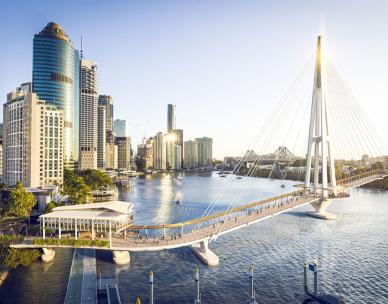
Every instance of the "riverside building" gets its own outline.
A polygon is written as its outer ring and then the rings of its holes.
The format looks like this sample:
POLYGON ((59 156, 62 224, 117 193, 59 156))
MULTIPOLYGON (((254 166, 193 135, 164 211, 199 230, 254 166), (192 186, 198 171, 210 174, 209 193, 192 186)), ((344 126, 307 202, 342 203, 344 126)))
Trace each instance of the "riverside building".
POLYGON ((201 167, 212 167, 213 165, 213 157, 212 150, 213 142, 212 138, 204 137, 202 138, 196 138, 195 141, 197 142, 198 146, 198 166, 201 167))
POLYGON ((198 168, 198 142, 193 140, 189 140, 191 141, 185 141, 184 144, 184 167, 188 169, 193 169, 198 168))
POLYGON ((109 95, 99 95, 98 102, 99 105, 105 106, 106 110, 106 130, 109 131, 113 131, 113 100, 111 96, 109 95))
POLYGON ((63 147, 64 111, 55 105, 39 99, 36 93, 31 93, 31 83, 26 83, 17 88, 15 92, 12 92, 7 95, 7 101, 3 106, 3 182, 8 186, 14 186, 19 180, 27 187, 42 187, 50 185, 57 185, 63 183, 63 147))
POLYGON ((97 109, 98 105, 97 82, 97 64, 89 60, 81 59, 81 69, 80 84, 81 88, 80 111, 80 149, 79 168, 80 170, 89 169, 97 169, 97 109))
POLYGON ((129 124, 128 120, 119 119, 115 119, 113 126, 113 130, 115 137, 115 144, 117 147, 117 163, 118 169, 127 170, 131 169, 131 142, 129 124))
POLYGON ((106 168, 106 106, 100 104, 98 105, 97 114, 97 168, 102 170, 106 168))
POLYGON ((45 101, 46 105, 53 105, 58 109, 64 111, 64 163, 67 168, 75 168, 78 161, 79 153, 79 92, 79 75, 80 67, 79 52, 75 50, 71 41, 60 25, 50 21, 43 30, 34 36, 33 43, 33 61, 32 84, 32 91, 37 94, 38 98, 45 101))
POLYGON ((167 146, 166 135, 161 132, 160 132, 158 133, 157 133, 153 140, 152 147, 153 145, 153 166, 155 170, 162 171, 166 171, 167 169, 167 152, 166 150, 167 146))

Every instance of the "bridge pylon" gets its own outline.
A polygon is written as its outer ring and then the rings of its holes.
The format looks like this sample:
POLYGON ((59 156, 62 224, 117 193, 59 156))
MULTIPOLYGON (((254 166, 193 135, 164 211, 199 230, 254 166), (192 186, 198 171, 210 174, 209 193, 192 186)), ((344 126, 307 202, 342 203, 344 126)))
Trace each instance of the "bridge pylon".
POLYGON ((332 150, 332 143, 330 135, 330 126, 327 107, 325 68, 325 59, 323 49, 323 37, 318 35, 317 44, 316 59, 311 111, 308 143, 307 152, 305 182, 305 188, 310 189, 311 181, 310 183, 312 164, 314 160, 312 189, 314 193, 322 196, 322 203, 317 203, 313 205, 316 211, 310 214, 321 218, 328 218, 332 219, 336 215, 330 215, 325 212, 328 203, 327 199, 329 195, 329 190, 336 195, 336 182, 334 160, 332 150), (320 181, 320 170, 321 172, 321 184, 320 181), (329 186, 329 178, 330 180, 330 189, 329 186), (320 168, 320 161, 321 163, 321 171, 320 168))

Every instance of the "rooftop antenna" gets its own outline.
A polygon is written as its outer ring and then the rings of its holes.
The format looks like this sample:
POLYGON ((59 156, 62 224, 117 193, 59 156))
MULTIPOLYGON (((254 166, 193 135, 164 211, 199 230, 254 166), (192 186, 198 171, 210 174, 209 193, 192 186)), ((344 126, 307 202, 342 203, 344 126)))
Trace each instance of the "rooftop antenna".
POLYGON ((83 59, 84 58, 83 53, 83 38, 81 34, 81 43, 80 58, 83 59))

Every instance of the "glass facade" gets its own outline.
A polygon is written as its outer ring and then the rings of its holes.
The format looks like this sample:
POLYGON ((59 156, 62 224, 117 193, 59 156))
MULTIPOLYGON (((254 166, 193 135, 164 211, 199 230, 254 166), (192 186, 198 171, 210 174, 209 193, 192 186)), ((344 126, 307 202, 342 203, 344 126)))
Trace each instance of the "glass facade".
POLYGON ((79 112, 79 52, 75 50, 70 40, 61 27, 57 24, 50 22, 39 34, 34 35, 33 46, 33 92, 37 93, 41 100, 45 100, 47 104, 52 104, 64 110, 64 150, 65 164, 69 166, 73 163, 78 161, 78 157, 79 112))

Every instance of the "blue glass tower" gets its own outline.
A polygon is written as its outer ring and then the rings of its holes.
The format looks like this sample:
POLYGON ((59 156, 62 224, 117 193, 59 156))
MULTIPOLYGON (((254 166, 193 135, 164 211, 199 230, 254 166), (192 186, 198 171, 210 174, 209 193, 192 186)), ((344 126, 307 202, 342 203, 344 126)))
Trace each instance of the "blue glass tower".
POLYGON ((41 99, 53 104, 64 110, 65 114, 64 143, 64 162, 66 166, 71 167, 78 161, 79 129, 79 61, 79 52, 75 50, 70 40, 59 24, 50 22, 42 31, 34 36, 33 45, 33 73, 32 78, 33 82, 32 86, 33 90, 41 99))

